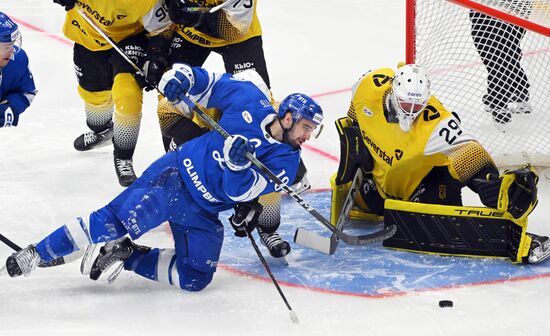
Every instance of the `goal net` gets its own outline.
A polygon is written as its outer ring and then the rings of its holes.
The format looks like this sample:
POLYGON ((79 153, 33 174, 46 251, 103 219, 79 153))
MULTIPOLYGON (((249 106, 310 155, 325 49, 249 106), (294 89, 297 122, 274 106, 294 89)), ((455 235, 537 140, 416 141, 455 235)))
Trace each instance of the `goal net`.
POLYGON ((457 112, 461 118, 464 129, 474 135, 487 149, 500 166, 523 164, 529 162, 535 165, 550 166, 550 27, 550 0, 407 0, 407 63, 417 63, 427 68, 431 79, 433 92, 449 110, 457 112))

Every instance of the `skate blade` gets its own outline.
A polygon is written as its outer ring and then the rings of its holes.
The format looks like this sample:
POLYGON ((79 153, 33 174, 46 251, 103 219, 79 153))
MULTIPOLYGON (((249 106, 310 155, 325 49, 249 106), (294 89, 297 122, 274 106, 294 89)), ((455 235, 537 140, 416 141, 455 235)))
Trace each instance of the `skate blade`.
POLYGON ((3 266, 0 270, 0 277, 8 274, 7 269, 6 271, 6 266, 3 266))
POLYGON ((120 262, 113 271, 108 277, 108 284, 112 284, 118 277, 122 270, 123 270, 124 264, 123 262, 120 262))
POLYGON ((94 261, 99 254, 99 252, 101 244, 91 244, 87 246, 87 247, 82 258, 80 269, 81 274, 84 275, 89 275, 94 261))
POLYGON ((285 266, 289 266, 289 263, 286 257, 287 256, 283 256, 281 257, 273 257, 273 259, 282 264, 285 266))

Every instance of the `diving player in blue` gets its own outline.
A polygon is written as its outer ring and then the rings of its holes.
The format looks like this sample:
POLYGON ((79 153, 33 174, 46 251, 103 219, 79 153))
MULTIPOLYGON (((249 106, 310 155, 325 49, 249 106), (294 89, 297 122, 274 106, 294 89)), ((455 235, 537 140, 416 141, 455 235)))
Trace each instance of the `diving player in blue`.
POLYGON ((29 69, 28 58, 21 46, 21 35, 16 24, 5 14, 0 11, 0 127, 17 126, 19 121, 19 115, 25 111, 30 105, 37 92, 32 75, 29 69))
MULTIPOLYGON (((108 242, 100 251, 91 268, 90 277, 96 279, 115 262, 123 261, 124 268, 150 279, 171 284, 190 291, 200 291, 210 283, 217 266, 224 236, 224 228, 218 217, 219 212, 233 208, 237 203, 254 200, 260 195, 279 190, 246 157, 247 153, 253 154, 284 182, 294 181, 298 169, 301 145, 308 140, 323 119, 322 109, 313 99, 303 94, 291 94, 282 101, 278 113, 273 109, 268 97, 267 87, 259 75, 251 69, 244 75, 214 74, 198 67, 192 68, 183 64, 175 64, 162 78, 159 88, 172 103, 183 109, 181 100, 186 95, 204 107, 221 109, 222 115, 219 123, 231 136, 225 139, 214 130, 178 147, 176 151, 169 152, 155 162, 130 186, 106 206, 94 212, 87 218, 80 218, 71 224, 64 225, 35 245, 31 245, 9 257, 3 270, 13 277, 29 274, 37 265, 85 248, 90 244, 108 242), (169 220, 176 249, 162 249, 139 246, 131 241, 169 220)), ((247 225, 261 210, 255 207, 242 207, 246 213, 239 215, 248 220, 241 226, 231 221, 237 233, 253 229, 253 225, 247 225)), ((184 113, 190 115, 189 108, 184 113)))

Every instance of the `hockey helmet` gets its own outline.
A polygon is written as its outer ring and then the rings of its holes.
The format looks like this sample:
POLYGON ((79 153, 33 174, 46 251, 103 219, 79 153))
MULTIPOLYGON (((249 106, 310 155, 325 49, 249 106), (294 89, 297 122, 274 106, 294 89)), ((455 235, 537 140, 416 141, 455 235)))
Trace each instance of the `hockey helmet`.
POLYGON ((322 123, 323 119, 323 111, 319 104, 313 99, 307 95, 300 93, 292 93, 281 101, 278 111, 278 118, 284 118, 287 112, 291 112, 292 118, 294 124, 303 118, 310 120, 318 126, 314 132, 313 135, 316 139, 321 132, 323 127, 322 123))
POLYGON ((408 64, 399 68, 396 72, 392 82, 391 102, 396 112, 396 116, 399 122, 400 127, 404 132, 408 132, 411 128, 418 115, 424 110, 430 97, 430 81, 424 68, 414 64, 408 64))
POLYGON ((0 58, 6 57, 10 55, 13 48, 15 54, 20 50, 21 46, 21 35, 18 28, 18 25, 11 20, 7 15, 0 11, 0 58))

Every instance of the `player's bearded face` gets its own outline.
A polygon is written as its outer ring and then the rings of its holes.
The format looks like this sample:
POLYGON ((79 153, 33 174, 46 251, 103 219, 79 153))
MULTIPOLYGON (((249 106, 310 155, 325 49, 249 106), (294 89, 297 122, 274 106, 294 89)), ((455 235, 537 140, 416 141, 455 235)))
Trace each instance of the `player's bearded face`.
POLYGON ((13 43, 0 43, 0 67, 3 67, 7 65, 14 53, 13 43))
POLYGON ((290 145, 294 147, 298 147, 310 139, 312 135, 315 131, 317 129, 317 125, 313 122, 307 119, 300 119, 291 129, 288 134, 288 141, 290 145))

